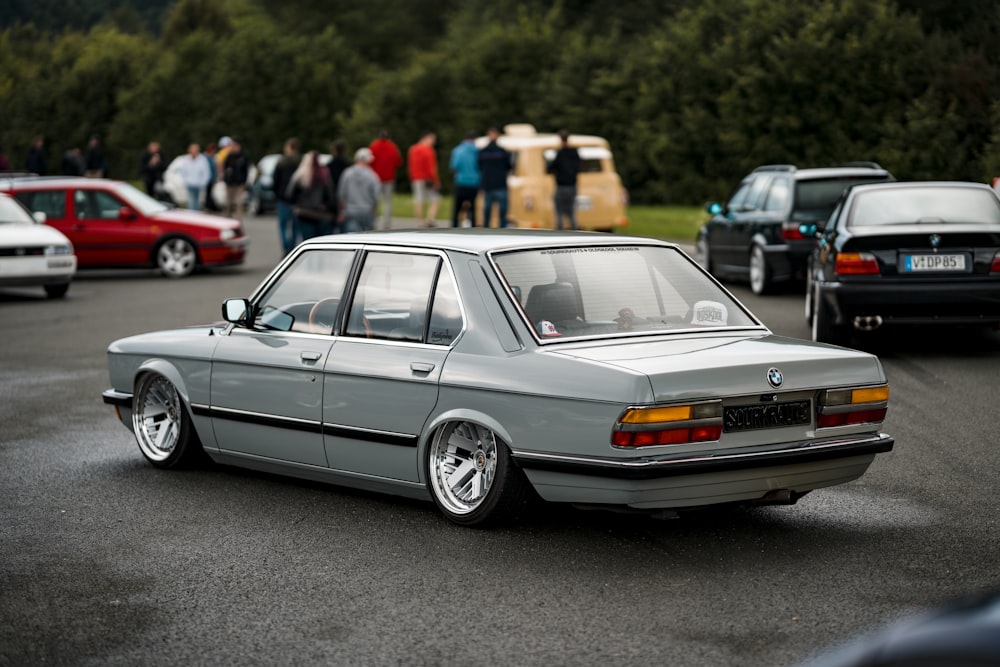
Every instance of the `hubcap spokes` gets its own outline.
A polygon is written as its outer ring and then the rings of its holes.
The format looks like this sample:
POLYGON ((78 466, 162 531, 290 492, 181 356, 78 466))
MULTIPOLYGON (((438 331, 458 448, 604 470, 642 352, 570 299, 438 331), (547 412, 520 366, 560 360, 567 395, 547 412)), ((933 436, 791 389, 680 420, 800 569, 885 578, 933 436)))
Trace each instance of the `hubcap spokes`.
POLYGON ((462 423, 454 427, 446 437, 439 438, 436 442, 434 479, 433 483, 439 491, 439 497, 453 512, 466 513, 475 509, 488 494, 495 476, 497 461, 497 445, 493 433, 488 429, 466 423, 462 423))

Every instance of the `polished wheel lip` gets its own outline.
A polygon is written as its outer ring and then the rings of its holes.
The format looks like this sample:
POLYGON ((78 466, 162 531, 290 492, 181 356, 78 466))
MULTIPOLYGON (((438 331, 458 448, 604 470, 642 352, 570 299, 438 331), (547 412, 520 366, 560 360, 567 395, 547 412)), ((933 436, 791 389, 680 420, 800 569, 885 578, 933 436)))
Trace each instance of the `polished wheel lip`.
POLYGON ((181 431, 182 407, 179 395, 173 385, 162 376, 148 375, 141 380, 134 397, 132 416, 133 429, 140 448, 146 457, 158 462, 164 461, 172 455, 180 440, 181 431))
POLYGON ((431 442, 428 456, 430 461, 430 483, 435 496, 448 512, 457 515, 465 515, 477 510, 488 496, 495 480, 499 452, 496 436, 490 429, 468 422, 457 422, 438 430, 431 442))
POLYGON ((164 273, 171 276, 186 276, 192 272, 197 262, 197 254, 192 244, 184 239, 176 238, 164 242, 157 251, 157 264, 164 273))
POLYGON ((749 262, 749 274, 751 289, 756 294, 760 294, 763 290, 765 286, 766 270, 765 260, 762 252, 759 247, 755 247, 751 252, 749 262))

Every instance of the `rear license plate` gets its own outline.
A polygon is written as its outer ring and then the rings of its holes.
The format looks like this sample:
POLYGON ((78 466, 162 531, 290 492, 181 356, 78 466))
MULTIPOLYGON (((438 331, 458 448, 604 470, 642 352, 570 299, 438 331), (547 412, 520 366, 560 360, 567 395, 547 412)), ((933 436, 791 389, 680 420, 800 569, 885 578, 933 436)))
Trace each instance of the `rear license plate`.
POLYGON ((962 254, 922 254, 918 255, 903 255, 903 268, 904 272, 942 271, 966 271, 966 257, 962 254))
POLYGON ((796 401, 790 402, 727 407, 724 412, 724 431, 731 432, 809 424, 811 420, 810 401, 796 401))

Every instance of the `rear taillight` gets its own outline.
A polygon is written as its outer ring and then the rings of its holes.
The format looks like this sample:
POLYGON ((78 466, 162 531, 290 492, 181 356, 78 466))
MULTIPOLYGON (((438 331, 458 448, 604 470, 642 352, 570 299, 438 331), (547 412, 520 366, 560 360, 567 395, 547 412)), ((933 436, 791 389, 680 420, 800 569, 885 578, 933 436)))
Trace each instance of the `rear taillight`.
POLYGON ((879 423, 884 421, 887 411, 887 403, 889 396, 889 385, 880 385, 873 387, 864 387, 821 391, 818 402, 817 428, 824 428, 871 423, 879 423))
POLYGON ((782 226, 782 238, 787 241, 804 240, 808 239, 809 237, 803 233, 799 223, 789 222, 784 222, 782 226))
POLYGON ((663 445, 675 445, 718 440, 722 432, 722 404, 720 400, 690 404, 667 406, 628 408, 615 425, 611 438, 611 444, 616 447, 629 448, 663 445))
POLYGON ((991 265, 990 272, 991 274, 1000 273, 1000 251, 994 255, 991 265))
POLYGON ((877 260, 873 254, 862 252, 860 253, 848 252, 837 254, 835 266, 835 272, 838 276, 855 275, 878 275, 880 271, 877 260))

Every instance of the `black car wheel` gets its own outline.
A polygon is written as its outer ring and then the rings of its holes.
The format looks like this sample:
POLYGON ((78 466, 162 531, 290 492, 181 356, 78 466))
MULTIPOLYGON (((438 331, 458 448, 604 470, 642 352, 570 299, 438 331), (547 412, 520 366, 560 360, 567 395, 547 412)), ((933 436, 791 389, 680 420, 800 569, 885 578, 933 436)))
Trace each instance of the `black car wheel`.
POLYGON ((749 261, 749 274, 750 286, 753 293, 757 295, 763 295, 769 292, 772 286, 771 271, 767 263, 763 248, 756 244, 751 250, 749 261))
POLYGON ((470 422, 464 421, 446 424, 436 431, 428 447, 426 460, 428 485, 435 503, 448 519, 459 525, 472 526, 498 522, 516 516, 525 505, 530 497, 530 487, 521 470, 515 466, 507 446, 489 428, 470 422))
POLYGON ((65 296, 71 283, 61 283, 59 284, 44 285, 44 289, 48 298, 61 298, 65 296))
POLYGON ((175 386, 163 376, 149 372, 139 379, 133 401, 132 423, 134 433, 142 454, 153 466, 161 468, 176 468, 185 467, 196 462, 203 452, 187 411, 175 386))

